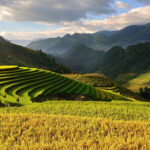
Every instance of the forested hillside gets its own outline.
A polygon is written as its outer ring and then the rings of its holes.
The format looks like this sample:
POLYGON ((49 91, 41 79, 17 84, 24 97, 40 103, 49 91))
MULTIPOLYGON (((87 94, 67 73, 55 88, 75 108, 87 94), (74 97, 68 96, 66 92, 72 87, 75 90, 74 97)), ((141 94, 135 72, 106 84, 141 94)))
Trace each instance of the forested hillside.
POLYGON ((113 47, 111 50, 106 53, 102 61, 97 65, 98 69, 98 71, 103 73, 109 76, 110 77, 115 77, 120 74, 129 73, 141 73, 150 69, 150 44, 149 42, 147 43, 143 43, 132 46, 130 46, 125 49, 122 48, 117 46, 113 47))
POLYGON ((84 45, 77 45, 73 47, 67 52, 62 55, 61 59, 58 59, 56 56, 56 60, 60 63, 61 63, 66 66, 72 69, 73 70, 80 72, 92 72, 93 70, 93 68, 95 68, 97 63, 102 59, 105 53, 104 51, 100 51, 92 49, 84 45))
POLYGON ((21 46, 17 45, 4 41, 5 42, 0 42, 0 65, 16 65, 21 66, 34 67, 51 70, 55 72, 62 73, 69 73, 71 72, 70 69, 67 68, 57 63, 56 62, 54 58, 50 55, 48 55, 44 53, 41 51, 35 51, 21 46))

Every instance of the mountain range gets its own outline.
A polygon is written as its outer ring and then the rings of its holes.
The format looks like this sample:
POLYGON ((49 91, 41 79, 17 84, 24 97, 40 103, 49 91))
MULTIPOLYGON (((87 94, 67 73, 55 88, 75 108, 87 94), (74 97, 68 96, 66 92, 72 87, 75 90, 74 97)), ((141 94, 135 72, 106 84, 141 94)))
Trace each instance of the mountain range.
POLYGON ((135 25, 129 26, 123 29, 116 31, 100 31, 93 34, 80 34, 76 33, 72 35, 68 34, 61 38, 61 37, 45 39, 41 40, 34 41, 30 43, 27 47, 30 48, 37 50, 39 50, 40 49, 49 54, 57 55, 61 55, 64 53, 65 53, 70 50, 73 46, 83 44, 88 47, 93 49, 107 51, 114 46, 116 46, 117 45, 122 47, 125 48, 130 45, 134 45, 136 44, 150 41, 150 24, 145 24, 147 25, 135 25))
POLYGON ((150 40, 150 23, 145 25, 135 25, 129 26, 121 30, 117 31, 101 31, 94 34, 75 34, 71 35, 67 34, 63 38, 59 38, 42 39, 32 42, 29 47, 31 46, 32 48, 37 46, 37 51, 10 43, 2 37, 0 37, 0 64, 7 64, 20 65, 32 67, 37 67, 46 69, 50 69, 57 72, 62 72, 64 73, 71 72, 68 68, 72 69, 74 71, 87 73, 98 72, 105 74, 110 77, 114 78, 121 74, 130 73, 138 73, 150 70, 150 42, 146 42, 150 40), (90 47, 97 47, 92 45, 97 44, 101 45, 103 42, 103 46, 112 48, 108 49, 104 49, 104 47, 99 49, 90 47), (55 58, 51 55, 48 53, 54 53, 55 58), (42 47, 47 47, 47 49, 48 50, 43 50, 42 47), (53 47, 55 49, 49 49, 48 47, 53 47), (47 52, 48 54, 44 53, 43 51, 47 52), (43 45, 40 47, 41 42, 43 45), (135 44, 139 42, 141 44, 135 44), (58 65, 62 63, 64 65, 58 65), (55 54, 60 54, 56 56, 55 54))

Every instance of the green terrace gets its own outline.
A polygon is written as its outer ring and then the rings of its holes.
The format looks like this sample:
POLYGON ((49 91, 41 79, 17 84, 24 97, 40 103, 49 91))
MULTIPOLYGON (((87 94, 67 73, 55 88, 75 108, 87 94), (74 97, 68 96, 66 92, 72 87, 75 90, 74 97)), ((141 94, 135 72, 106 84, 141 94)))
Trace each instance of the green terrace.
POLYGON ((133 100, 118 93, 117 93, 98 88, 93 87, 92 85, 88 84, 69 78, 57 73, 55 73, 51 71, 34 68, 21 67, 13 66, 0 66, 0 99, 1 103, 7 104, 12 103, 12 104, 25 105, 30 104, 34 102, 40 102, 48 100, 86 100, 104 101, 119 100, 133 100))

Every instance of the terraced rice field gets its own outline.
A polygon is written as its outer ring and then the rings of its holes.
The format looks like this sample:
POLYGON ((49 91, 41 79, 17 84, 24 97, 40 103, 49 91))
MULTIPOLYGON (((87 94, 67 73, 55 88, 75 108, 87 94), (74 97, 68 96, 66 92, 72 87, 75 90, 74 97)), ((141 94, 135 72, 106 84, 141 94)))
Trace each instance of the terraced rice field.
POLYGON ((95 87, 91 85, 75 80, 53 72, 40 69, 10 66, 0 67, 0 102, 7 104, 20 104, 26 106, 18 107, 0 107, 0 149, 23 150, 30 149, 37 150, 52 149, 61 150, 65 149, 69 150, 78 149, 85 150, 89 149, 93 150, 98 149, 102 150, 139 149, 149 149, 149 143, 150 135, 149 137, 150 125, 149 104, 147 103, 115 101, 118 100, 133 100, 122 95, 118 92, 112 92, 115 87, 103 88, 95 87), (58 96, 66 95, 70 96, 70 100, 74 96, 83 96, 89 100, 99 100, 97 101, 64 101, 58 96), (62 101, 55 101, 54 97, 50 96, 55 96, 62 101), (99 102, 103 101, 116 100, 111 102, 99 102), (41 101, 45 101, 45 102, 39 103, 41 101))
POLYGON ((112 87, 114 84, 113 83, 109 78, 102 74, 97 74, 91 73, 93 74, 65 74, 64 76, 80 81, 86 83, 90 84, 96 87, 112 87))
POLYGON ((106 101, 114 99, 128 100, 128 98, 123 96, 118 93, 115 93, 93 87, 92 85, 81 82, 50 71, 39 69, 34 68, 30 68, 11 66, 3 66, 1 67, 0 68, 0 100, 4 102, 6 101, 11 102, 18 102, 21 104, 27 104, 43 99, 48 98, 52 98, 56 97, 68 99, 74 99, 75 97, 79 98, 84 97, 84 100, 88 99, 89 100, 104 100, 106 101))

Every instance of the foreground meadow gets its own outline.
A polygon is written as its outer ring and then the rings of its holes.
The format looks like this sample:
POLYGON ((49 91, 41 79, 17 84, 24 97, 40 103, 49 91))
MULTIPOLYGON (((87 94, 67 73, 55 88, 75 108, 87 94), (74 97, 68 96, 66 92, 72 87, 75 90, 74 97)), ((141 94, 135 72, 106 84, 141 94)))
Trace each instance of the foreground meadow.
POLYGON ((146 102, 122 102, 118 101, 106 102, 62 101, 49 101, 42 103, 35 103, 31 105, 19 107, 8 107, 0 108, 0 149, 3 150, 40 150, 74 150, 78 149, 85 150, 109 150, 136 150, 141 149, 145 150, 150 149, 150 103, 146 102))
POLYGON ((86 149, 97 150, 95 149, 102 150, 123 150, 134 149, 132 150, 141 149, 150 149, 150 123, 137 122, 131 121, 113 121, 108 119, 92 118, 86 118, 70 116, 50 115, 43 114, 39 115, 31 114, 17 114, 19 115, 13 114, 8 115, 4 114, 0 116, 1 127, 0 130, 1 133, 0 138, 0 144, 1 149, 21 150, 25 150, 29 149, 34 150, 47 150, 56 149, 60 150, 65 149, 65 150, 72 149, 83 149, 88 150, 86 149))

